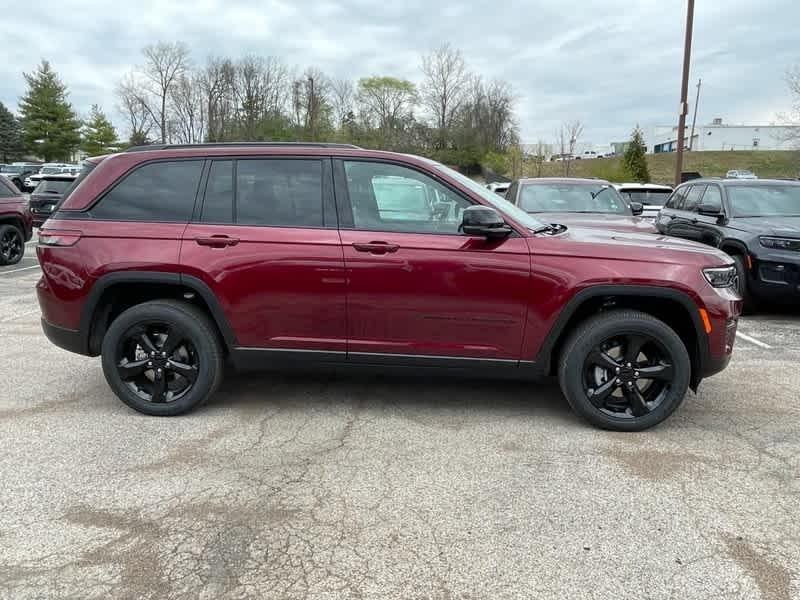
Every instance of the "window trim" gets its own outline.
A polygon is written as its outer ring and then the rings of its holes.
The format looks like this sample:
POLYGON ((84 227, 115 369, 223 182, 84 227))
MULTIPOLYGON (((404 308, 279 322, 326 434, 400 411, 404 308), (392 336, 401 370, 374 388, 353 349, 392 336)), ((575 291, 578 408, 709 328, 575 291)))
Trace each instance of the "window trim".
MULTIPOLYGON (((344 230, 394 234, 433 235, 442 235, 462 237, 472 237, 460 232, 430 232, 411 230, 363 229, 355 226, 354 221, 344 165, 345 162, 356 162, 384 164, 405 168, 419 173, 435 181, 451 192, 471 205, 483 205, 431 172, 422 169, 416 166, 393 160, 378 158, 348 157, 334 157, 334 171, 337 207, 340 220, 340 229, 344 230)), ((513 232, 510 237, 519 237, 519 232, 510 224, 513 232)))
MULTIPOLYGON (((148 160, 138 163, 123 173, 111 186, 107 188, 82 210, 73 212, 69 218, 80 220, 84 218, 94 221, 109 222, 125 222, 171 224, 186 225, 191 222, 197 206, 204 172, 208 160, 204 157, 167 157, 148 160), (103 200, 129 177, 144 167, 156 163, 164 163, 167 162, 203 162, 195 191, 192 209, 187 220, 175 221, 171 220, 116 218, 111 219, 96 217, 90 214, 93 209, 100 204, 103 200)), ((62 213, 58 218, 64 218, 62 213)))

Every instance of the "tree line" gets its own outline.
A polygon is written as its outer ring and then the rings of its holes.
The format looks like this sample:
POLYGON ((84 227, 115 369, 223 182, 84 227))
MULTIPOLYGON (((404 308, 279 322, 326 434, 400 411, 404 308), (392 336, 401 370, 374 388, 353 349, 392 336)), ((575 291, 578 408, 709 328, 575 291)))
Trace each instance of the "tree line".
POLYGON ((518 142, 518 130, 514 115, 514 96, 509 83, 488 80, 470 71, 460 51, 446 44, 420 57, 421 84, 389 75, 376 75, 355 79, 334 78, 314 67, 294 68, 279 58, 248 55, 237 57, 210 57, 203 63, 195 65, 186 46, 178 42, 161 42, 144 48, 142 62, 121 79, 116 90, 120 110, 130 131, 130 144, 247 141, 333 141, 366 147, 423 154, 463 166, 477 165, 488 152, 505 152, 518 142))

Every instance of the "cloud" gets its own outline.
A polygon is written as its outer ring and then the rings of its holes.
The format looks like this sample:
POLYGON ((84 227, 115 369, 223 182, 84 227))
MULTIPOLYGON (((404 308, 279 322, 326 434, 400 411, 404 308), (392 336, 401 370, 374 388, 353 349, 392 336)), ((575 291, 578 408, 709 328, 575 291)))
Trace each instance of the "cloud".
MULTIPOLYGON (((320 0, 294 1, 200 0, 193 2, 147 0, 113 5, 96 0, 40 0, 35 11, 5 11, 0 21, 0 39, 4 40, 4 60, 0 65, 0 100, 13 109, 26 88, 22 72, 32 72, 41 58, 49 59, 70 90, 70 99, 81 115, 97 102, 121 125, 123 121, 115 111, 114 87, 123 74, 140 61, 142 46, 161 40, 186 42, 195 62, 201 65, 208 56, 274 55, 299 69, 314 65, 331 76, 352 78, 384 74, 420 81, 420 55, 446 41, 461 49, 471 69, 488 78, 509 81, 517 97, 517 109, 523 141, 552 140, 559 122, 580 117, 586 124, 585 140, 599 144, 626 138, 634 125, 672 124, 676 119, 681 68, 685 9, 682 2, 605 0, 573 3, 553 0, 492 2, 481 0, 378 2, 374 0, 320 0)), ((796 23, 800 22, 800 4, 793 0, 772 0, 768 10, 758 3, 722 2, 697 4, 691 80, 704 79, 698 119, 699 123, 720 116, 728 122, 763 122, 790 105, 781 75, 798 57, 796 50, 796 23)))

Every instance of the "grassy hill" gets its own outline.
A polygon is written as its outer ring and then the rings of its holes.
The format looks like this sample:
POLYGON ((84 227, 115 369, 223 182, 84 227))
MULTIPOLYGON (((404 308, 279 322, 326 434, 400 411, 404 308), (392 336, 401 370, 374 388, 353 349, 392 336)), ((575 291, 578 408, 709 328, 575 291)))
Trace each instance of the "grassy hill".
MULTIPOLYGON (((684 153, 684 171, 698 171, 704 176, 724 176, 729 169, 749 169, 761 178, 800 178, 800 151, 706 151, 684 153)), ((615 181, 620 181, 620 158, 573 161, 570 168, 570 176, 581 177, 595 177, 615 181)), ((653 182, 672 184, 674 179, 675 153, 647 154, 648 167, 653 182)), ((564 163, 549 162, 542 165, 541 176, 564 176, 564 163)), ((538 167, 532 162, 526 162, 523 167, 523 176, 538 176, 538 167)))

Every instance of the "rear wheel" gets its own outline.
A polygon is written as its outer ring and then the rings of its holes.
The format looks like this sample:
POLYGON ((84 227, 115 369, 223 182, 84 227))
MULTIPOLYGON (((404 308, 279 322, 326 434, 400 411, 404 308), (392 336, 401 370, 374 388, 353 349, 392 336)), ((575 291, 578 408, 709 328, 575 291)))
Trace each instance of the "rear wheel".
POLYGON ((580 325, 567 341, 562 352, 559 369, 559 381, 563 392, 574 411, 601 428, 620 431, 640 431, 660 423, 673 413, 683 400, 688 389, 691 371, 689 355, 682 340, 667 324, 647 314, 630 310, 621 310, 601 314, 591 318, 580 325))
POLYGON ((189 412, 209 398, 221 383, 224 365, 221 345, 212 323, 204 313, 191 305, 176 301, 163 300, 144 303, 128 309, 113 321, 103 340, 101 353, 104 373, 111 388, 124 403, 142 413, 160 416, 172 416, 189 412))
POLYGON ((0 225, 0 266, 11 265, 18 263, 23 258, 25 243, 23 232, 17 227, 13 225, 0 225))

